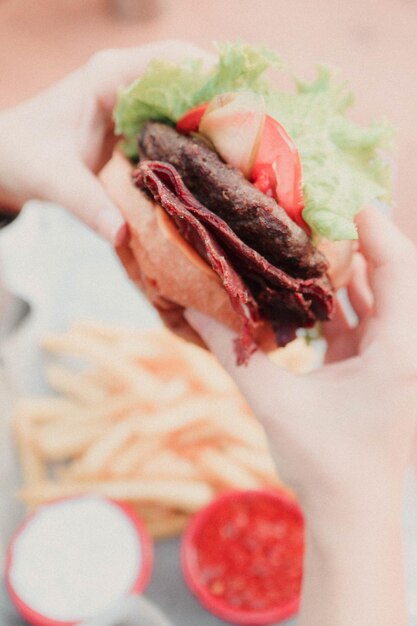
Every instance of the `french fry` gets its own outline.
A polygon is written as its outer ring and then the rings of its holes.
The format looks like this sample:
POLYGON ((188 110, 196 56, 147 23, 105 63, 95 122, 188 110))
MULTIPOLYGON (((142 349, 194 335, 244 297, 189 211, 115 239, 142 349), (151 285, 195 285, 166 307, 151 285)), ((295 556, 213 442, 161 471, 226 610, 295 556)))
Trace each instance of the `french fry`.
POLYGON ((124 349, 130 347, 127 351, 139 358, 158 357, 165 358, 167 353, 166 337, 172 338, 172 334, 162 328, 150 329, 145 331, 126 327, 121 327, 89 320, 78 320, 72 324, 70 332, 81 335, 89 336, 117 346, 118 351, 121 347, 124 354, 124 349))
POLYGON ((47 366, 45 370, 46 379, 51 388, 64 394, 74 401, 83 404, 91 404, 102 401, 106 394, 105 390, 101 387, 95 384, 84 375, 70 370, 63 366, 55 363, 47 366))
POLYGON ((138 426, 138 420, 137 416, 132 416, 127 419, 116 423, 111 426, 98 437, 96 439, 85 453, 82 458, 77 461, 72 470, 74 477, 83 477, 87 479, 96 477, 102 474, 106 474, 106 467, 118 450, 126 445, 132 437, 136 434, 138 426))
POLYGON ((169 349, 167 352, 166 342, 162 340, 160 334, 141 333, 140 334, 132 332, 122 335, 117 341, 117 348, 125 357, 133 362, 141 361, 145 361, 148 365, 155 361, 166 363, 172 360, 169 349))
POLYGON ((84 358, 110 374, 112 378, 118 381, 126 391, 139 392, 145 401, 152 400, 156 397, 171 400, 170 388, 166 389, 156 377, 148 372, 145 368, 138 365, 133 369, 117 352, 109 350, 108 346, 93 338, 74 334, 49 334, 42 340, 42 347, 49 352, 76 356, 84 358))
POLYGON ((46 467, 34 447, 33 442, 33 431, 30 423, 23 424, 21 420, 15 424, 16 439, 20 458, 21 470, 22 476, 26 485, 30 486, 44 481, 46 477, 46 467))
POLYGON ((144 435, 167 434, 175 430, 178 430, 197 422, 206 420, 210 416, 220 414, 218 419, 227 420, 229 414, 237 410, 239 404, 235 398, 228 398, 220 400, 209 395, 196 395, 187 399, 178 407, 165 408, 155 413, 152 417, 141 423, 140 428, 140 432, 144 435))
POLYGON ((124 328, 114 325, 101 323, 101 322, 89 320, 78 320, 71 325, 71 331, 77 334, 90 336, 98 338, 102 340, 114 342, 118 340, 124 336, 126 332, 124 328))
POLYGON ((137 414, 139 410, 144 413, 148 411, 148 405, 142 403, 142 399, 136 395, 131 393, 103 399, 100 403, 96 403, 85 406, 72 404, 72 411, 69 413, 62 414, 60 420, 62 424, 67 424, 69 428, 73 428, 77 425, 82 428, 83 424, 96 422, 101 424, 102 428, 121 419, 125 419, 133 414, 137 414))
POLYGON ((140 475, 144 477, 167 478, 174 476, 181 479, 193 479, 197 480, 202 478, 201 473, 195 463, 188 459, 182 457, 170 450, 166 449, 159 454, 149 458, 145 463, 141 465, 140 471, 140 475))
POLYGON ((112 498, 129 502, 159 502, 164 506, 181 509, 187 512, 194 512, 209 503, 214 494, 212 487, 204 481, 173 480, 160 480, 143 479, 139 480, 131 480, 59 483, 47 481, 26 486, 20 491, 19 496, 23 501, 32 506, 38 505, 42 503, 75 494, 96 493, 112 498))
POLYGON ((33 439, 35 447, 38 453, 49 461, 61 461, 81 454, 99 437, 102 432, 102 425, 96 422, 90 423, 85 423, 82 428, 74 428, 74 423, 70 420, 57 425, 56 422, 43 424, 37 430, 36 438, 33 439))
POLYGON ((131 477, 139 474, 139 469, 148 459, 153 457, 159 453, 161 449, 161 440, 158 438, 150 438, 144 439, 134 438, 131 442, 116 455, 112 459, 109 464, 109 474, 115 478, 122 477, 131 477))
POLYGON ((226 438, 219 430, 213 420, 207 417, 207 418, 186 426, 176 431, 172 444, 176 450, 180 450, 185 454, 187 450, 193 450, 194 447, 205 445, 214 439, 218 440, 219 438, 226 439, 226 438))
POLYGON ((178 432, 175 439, 175 445, 183 448, 187 448, 197 446, 202 443, 206 444, 211 441, 216 446, 218 441, 227 442, 231 444, 242 445, 249 447, 257 447, 263 450, 265 454, 269 453, 265 450, 266 442, 265 435, 259 424, 245 414, 227 413, 224 416, 222 412, 219 416, 213 416, 209 417, 205 420, 200 420, 196 423, 192 423, 187 425, 178 432))
POLYGON ((58 420, 64 417, 70 417, 77 413, 78 405, 65 398, 57 397, 29 397, 20 399, 16 404, 12 420, 14 421, 32 421, 38 423, 45 422, 51 420, 58 420))
POLYGON ((153 402, 157 401, 160 406, 170 406, 176 402, 180 401, 186 394, 188 390, 188 386, 184 381, 177 377, 167 382, 163 386, 164 392, 153 398, 153 402))
POLYGON ((182 341, 181 352, 181 356, 184 357, 192 378, 199 387, 204 389, 208 392, 219 393, 226 393, 235 391, 236 388, 232 380, 224 371, 219 364, 211 354, 199 347, 182 341))
POLYGON ((255 449, 236 445, 227 446, 227 455, 231 458, 241 463, 243 467, 250 471, 256 476, 266 482, 273 484, 279 484, 275 466, 270 455, 266 454, 266 450, 262 448, 255 449))
MULTIPOLYGON (((211 354, 176 337, 166 330, 144 331, 117 327, 83 320, 74 324, 68 333, 47 335, 42 346, 54 356, 81 358, 88 366, 79 372, 71 359, 68 364, 53 362, 47 366, 46 375, 49 383, 61 397, 31 398, 19 402, 13 419, 24 477, 21 497, 30 507, 58 498, 84 493, 97 493, 130 503, 142 517, 155 538, 178 534, 184 527, 191 513, 208 503, 215 494, 229 488, 257 488, 263 485, 274 486, 280 483, 267 447, 265 434, 232 382, 211 354)), ((289 358, 296 362, 303 350, 300 345, 289 358)))
POLYGON ((240 413, 232 412, 221 415, 216 415, 212 418, 220 432, 236 442, 245 444, 249 446, 266 446, 266 439, 264 431, 258 422, 251 418, 240 410, 240 413))
POLYGON ((239 463, 229 458, 224 454, 213 449, 205 449, 200 452, 197 461, 199 466, 208 478, 220 484, 222 489, 258 489, 261 485, 261 481, 239 463))

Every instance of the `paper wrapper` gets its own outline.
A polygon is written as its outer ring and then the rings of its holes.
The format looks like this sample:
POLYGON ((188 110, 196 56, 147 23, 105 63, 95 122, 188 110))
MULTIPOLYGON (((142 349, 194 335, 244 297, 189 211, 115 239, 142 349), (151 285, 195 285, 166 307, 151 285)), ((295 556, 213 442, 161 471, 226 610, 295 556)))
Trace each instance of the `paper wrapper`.
MULTIPOLYGON (((32 201, 14 223, 0 232, 0 272, 2 284, 0 302, 9 312, 1 314, 0 335, 0 511, 0 559, 4 561, 5 550, 11 533, 25 513, 14 497, 19 481, 18 465, 14 446, 8 426, 14 400, 18 395, 43 394, 47 392, 42 376, 42 356, 38 348, 39 337, 48 331, 65 331, 73 320, 82 318, 146 329, 161 325, 158 316, 129 280, 111 248, 60 208, 32 201), (30 313, 14 328, 28 308, 23 302, 30 306, 30 313)), ((154 575, 145 595, 178 625, 214 626, 221 622, 202 609, 185 586, 180 575, 179 540, 171 540, 157 544, 154 575)), ((410 609, 417 625, 417 510, 415 497, 410 480, 404 518, 408 567, 410 609)), ((167 626, 168 621, 148 606, 132 610, 133 603, 130 598, 126 604, 114 608, 114 613, 100 617, 88 626, 110 626, 122 624, 126 626, 167 626)), ((22 626, 7 598, 3 586, 0 592, 0 625, 5 626, 22 626)), ((286 621, 285 626, 296 626, 297 619, 286 621)))

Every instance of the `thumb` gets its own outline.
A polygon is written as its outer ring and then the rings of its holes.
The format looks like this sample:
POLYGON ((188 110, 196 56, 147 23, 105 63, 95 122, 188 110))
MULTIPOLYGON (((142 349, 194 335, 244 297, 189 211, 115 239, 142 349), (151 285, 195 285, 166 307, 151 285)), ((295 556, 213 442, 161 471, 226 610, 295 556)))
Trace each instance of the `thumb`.
POLYGON ((81 163, 72 162, 65 167, 62 175, 57 174, 52 182, 53 188, 48 190, 48 199, 63 206, 98 234, 116 246, 125 222, 119 210, 106 193, 96 176, 81 163))
POLYGON ((415 276, 417 265, 417 256, 415 247, 393 222, 374 207, 370 206, 362 210, 356 218, 358 226, 360 249, 368 265, 370 280, 378 326, 378 336, 386 338, 394 331, 412 328, 415 323, 415 312, 417 305, 417 290, 411 287, 410 276, 415 276))
POLYGON ((244 366, 237 366, 233 346, 236 335, 230 330, 209 317, 193 309, 187 309, 184 314, 187 321, 202 338, 206 344, 235 382, 261 421, 265 421, 268 416, 273 416, 280 409, 291 411, 294 403, 300 396, 300 381, 296 376, 284 370, 275 364, 261 351, 257 351, 251 356, 248 364, 244 366))

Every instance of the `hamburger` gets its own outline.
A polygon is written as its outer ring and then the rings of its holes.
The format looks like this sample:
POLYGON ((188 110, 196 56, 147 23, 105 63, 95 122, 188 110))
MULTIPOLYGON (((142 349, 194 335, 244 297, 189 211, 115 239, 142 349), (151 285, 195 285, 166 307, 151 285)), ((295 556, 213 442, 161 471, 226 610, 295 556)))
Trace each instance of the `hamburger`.
POLYGON ((278 57, 266 49, 237 44, 219 46, 219 62, 209 71, 197 60, 185 60, 182 66, 155 60, 141 78, 120 92, 115 114, 116 128, 124 142, 100 175, 105 187, 122 212, 130 228, 131 239, 117 250, 131 278, 139 285, 169 327, 187 338, 200 342, 182 314, 190 306, 208 314, 238 331, 235 345, 237 361, 245 364, 256 347, 283 346, 295 338, 297 331, 331 319, 335 292, 346 280, 356 232, 354 217, 364 204, 377 198, 388 198, 388 170, 379 149, 386 143, 389 131, 383 123, 362 128, 345 116, 352 99, 338 77, 327 68, 319 68, 317 78, 309 84, 296 79, 296 91, 278 90, 265 76, 267 69, 281 67, 278 57))

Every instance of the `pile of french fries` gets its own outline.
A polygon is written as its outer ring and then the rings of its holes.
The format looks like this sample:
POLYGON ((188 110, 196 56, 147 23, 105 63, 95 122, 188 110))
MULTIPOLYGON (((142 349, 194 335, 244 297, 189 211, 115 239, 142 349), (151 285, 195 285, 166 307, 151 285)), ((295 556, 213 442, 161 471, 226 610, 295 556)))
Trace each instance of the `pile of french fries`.
MULTIPOLYGON (((224 490, 280 486, 263 431, 230 379, 210 353, 176 337, 166 330, 137 331, 86 321, 74 323, 68 333, 48 334, 42 341, 42 348, 53 357, 47 363, 45 371, 47 381, 56 394, 44 397, 23 398, 17 404, 13 420, 24 482, 19 496, 30 508, 58 498, 90 492, 100 494, 130 503, 142 517, 154 539, 181 533, 191 514, 211 501, 213 497, 224 490)), ((309 369, 315 356, 302 340, 297 340, 291 347, 278 352, 276 360, 296 371, 309 369)))

